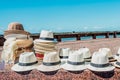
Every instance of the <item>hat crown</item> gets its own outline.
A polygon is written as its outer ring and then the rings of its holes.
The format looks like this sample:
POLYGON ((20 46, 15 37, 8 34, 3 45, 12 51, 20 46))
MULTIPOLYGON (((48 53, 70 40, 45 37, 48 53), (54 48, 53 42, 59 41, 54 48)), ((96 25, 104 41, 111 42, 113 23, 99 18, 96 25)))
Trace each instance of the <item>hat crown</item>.
POLYGON ((17 22, 12 22, 14 23, 10 23, 8 26, 8 30, 24 30, 23 25, 22 24, 17 22))
POLYGON ((60 51, 60 56, 68 56, 70 51, 70 48, 61 48, 60 51))
POLYGON ((82 53, 78 53, 76 50, 74 53, 69 54, 68 61, 75 62, 83 62, 84 61, 83 56, 83 54, 82 53))
POLYGON ((100 64, 105 64, 109 62, 108 59, 107 54, 103 54, 99 52, 94 52, 92 58, 91 63, 100 64))
POLYGON ((107 54, 108 57, 112 57, 112 53, 110 49, 108 48, 100 48, 99 51, 104 54, 107 54))
POLYGON ((49 52, 44 54, 43 62, 50 63, 48 62, 52 63, 50 62, 56 62, 60 61, 60 60, 59 56, 57 52, 49 52))
POLYGON ((53 36, 53 32, 45 30, 42 30, 40 36, 42 38, 55 38, 53 36))
POLYGON ((83 54, 83 58, 86 58, 91 57, 91 54, 89 49, 87 48, 80 48, 79 51, 80 52, 84 53, 83 54))
POLYGON ((21 54, 20 53, 19 63, 31 63, 37 61, 37 60, 34 53, 32 52, 25 52, 21 54))

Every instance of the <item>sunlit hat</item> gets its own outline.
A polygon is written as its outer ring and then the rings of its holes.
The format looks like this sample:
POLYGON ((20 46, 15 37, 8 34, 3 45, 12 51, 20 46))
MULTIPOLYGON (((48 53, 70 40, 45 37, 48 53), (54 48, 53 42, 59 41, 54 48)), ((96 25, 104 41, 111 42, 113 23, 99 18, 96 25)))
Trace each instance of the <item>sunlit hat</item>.
POLYGON ((112 52, 111 52, 110 48, 100 48, 99 51, 107 54, 108 58, 113 58, 112 52))
POLYGON ((10 68, 14 71, 18 72, 29 71, 36 68, 38 66, 38 62, 36 58, 34 53, 32 52, 25 52, 21 54, 19 60, 20 61, 16 64, 12 66, 14 67, 10 68))
POLYGON ((114 70, 115 67, 110 64, 108 58, 107 54, 105 54, 98 52, 94 52, 92 57, 91 62, 87 67, 89 69, 93 71, 99 72, 110 71, 114 70))
POLYGON ((61 59, 68 58, 70 50, 70 48, 61 48, 59 52, 59 55, 61 59))
POLYGON ((60 60, 59 55, 57 52, 49 52, 44 54, 43 62, 37 69, 43 72, 46 72, 55 71, 59 69, 60 69, 60 62, 61 64, 60 60))
POLYGON ((91 54, 89 48, 80 48, 79 51, 83 53, 83 58, 91 58, 91 54))
POLYGON ((61 63, 64 63, 62 64, 66 63, 67 60, 70 52, 70 48, 61 48, 59 51, 59 56, 61 60, 61 63))
POLYGON ((83 53, 82 55, 82 53, 78 53, 76 50, 74 53, 70 53, 68 59, 68 60, 65 64, 61 65, 61 69, 62 68, 69 71, 81 71, 85 69, 86 69, 86 67, 84 63, 83 53))
POLYGON ((30 33, 26 31, 25 31, 22 24, 17 22, 13 22, 8 25, 8 28, 5 32, 4 30, 4 36, 6 39, 10 37, 15 37, 22 38, 29 37, 30 33))
POLYGON ((40 42, 55 42, 54 39, 54 37, 53 32, 45 30, 42 30, 40 34, 40 38, 35 40, 35 41, 40 42))

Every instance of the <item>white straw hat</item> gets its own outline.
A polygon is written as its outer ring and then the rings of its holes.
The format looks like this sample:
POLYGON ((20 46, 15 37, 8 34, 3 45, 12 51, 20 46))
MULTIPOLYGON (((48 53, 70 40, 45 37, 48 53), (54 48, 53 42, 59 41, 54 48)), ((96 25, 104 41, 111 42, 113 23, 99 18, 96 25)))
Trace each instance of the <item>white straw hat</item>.
POLYGON ((32 52, 25 52, 21 54, 20 55, 19 62, 12 67, 11 69, 14 71, 18 72, 29 71, 36 68, 38 66, 38 62, 36 58, 34 53, 32 52))
POLYGON ((59 52, 59 56, 61 60, 62 65, 63 64, 66 63, 67 60, 69 55, 70 49, 71 48, 61 48, 59 52))
POLYGON ((60 58, 68 58, 69 52, 70 52, 70 48, 61 48, 59 54, 60 58))
POLYGON ((107 54, 105 54, 98 52, 94 52, 92 58, 91 62, 88 66, 87 68, 93 71, 99 72, 110 71, 114 70, 115 67, 110 64, 108 59, 107 54))
POLYGON ((53 32, 45 30, 42 30, 40 34, 40 38, 35 40, 37 40, 37 42, 54 42, 54 37, 53 32))
POLYGON ((106 53, 108 57, 108 58, 112 58, 113 56, 112 57, 112 53, 110 49, 111 48, 101 48, 100 47, 99 52, 103 52, 105 54, 106 53))
POLYGON ((46 72, 55 71, 59 69, 60 69, 60 61, 59 54, 56 52, 49 52, 44 54, 43 62, 37 69, 43 72, 46 72))
POLYGON ((84 63, 83 53, 82 55, 82 53, 78 53, 76 50, 74 53, 70 54, 69 55, 67 63, 66 63, 62 65, 61 64, 61 68, 62 68, 69 71, 81 71, 85 69, 86 69, 86 67, 84 63))
POLYGON ((83 58, 90 58, 91 56, 91 54, 89 48, 80 48, 79 51, 83 53, 83 58))

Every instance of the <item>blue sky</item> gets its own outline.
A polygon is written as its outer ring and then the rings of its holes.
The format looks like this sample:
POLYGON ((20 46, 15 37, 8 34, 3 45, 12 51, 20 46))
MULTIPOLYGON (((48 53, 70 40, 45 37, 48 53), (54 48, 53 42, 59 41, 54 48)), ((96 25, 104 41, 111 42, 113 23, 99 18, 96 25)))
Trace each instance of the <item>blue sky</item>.
POLYGON ((120 28, 120 0, 1 0, 0 3, 0 33, 4 33, 2 32, 7 29, 9 23, 14 22, 19 22, 23 24, 25 30, 28 31, 32 33, 38 33, 42 30, 44 29, 49 30, 56 32, 61 32, 80 31, 112 31, 119 30, 120 28))

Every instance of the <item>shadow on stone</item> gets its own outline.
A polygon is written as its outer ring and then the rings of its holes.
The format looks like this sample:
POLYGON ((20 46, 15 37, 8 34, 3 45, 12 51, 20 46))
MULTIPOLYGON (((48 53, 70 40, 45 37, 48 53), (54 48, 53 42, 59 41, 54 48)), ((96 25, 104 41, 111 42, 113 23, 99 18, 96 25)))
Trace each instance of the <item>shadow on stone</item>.
POLYGON ((18 72, 15 72, 22 75, 26 75, 29 74, 32 70, 28 71, 18 72))
POLYGON ((55 71, 45 72, 39 71, 46 75, 54 75, 59 71, 57 70, 55 71))
POLYGON ((80 71, 67 71, 74 74, 79 74, 83 72, 84 70, 80 71))
POLYGON ((94 74, 103 78, 111 78, 114 74, 114 70, 110 71, 104 72, 98 72, 92 71, 94 74))

